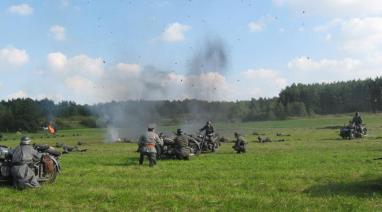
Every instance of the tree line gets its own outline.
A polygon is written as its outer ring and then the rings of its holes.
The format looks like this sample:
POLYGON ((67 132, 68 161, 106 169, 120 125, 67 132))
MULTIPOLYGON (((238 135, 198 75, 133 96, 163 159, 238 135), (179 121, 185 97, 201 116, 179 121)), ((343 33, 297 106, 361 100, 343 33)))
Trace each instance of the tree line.
POLYGON ((278 120, 296 116, 303 116, 347 113, 356 111, 365 112, 373 112, 382 111, 382 78, 357 80, 344 82, 303 84, 292 84, 281 91, 278 97, 270 98, 262 98, 233 102, 219 101, 211 102, 192 99, 180 100, 146 101, 148 100, 111 102, 93 105, 81 105, 71 101, 65 101, 57 103, 47 99, 35 100, 29 98, 15 99, 0 102, 0 131, 11 131, 24 130, 33 132, 40 129, 51 121, 56 121, 57 126, 63 128, 68 127, 63 120, 75 117, 82 117, 75 120, 85 127, 102 127, 107 125, 109 120, 104 117, 112 117, 116 111, 124 111, 118 114, 148 114, 158 122, 165 124, 177 124, 189 120, 199 120, 228 121, 232 122, 241 121, 278 120))

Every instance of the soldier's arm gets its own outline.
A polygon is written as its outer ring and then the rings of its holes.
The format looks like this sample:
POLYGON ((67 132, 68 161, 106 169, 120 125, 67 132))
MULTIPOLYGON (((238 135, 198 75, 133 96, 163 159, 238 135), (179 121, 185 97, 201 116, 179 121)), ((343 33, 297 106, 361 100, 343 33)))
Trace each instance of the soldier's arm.
POLYGON ((163 145, 163 141, 156 133, 155 138, 155 142, 161 144, 159 145, 163 145))
POLYGON ((140 136, 138 142, 138 146, 142 146, 144 141, 144 140, 143 136, 140 136))
POLYGON ((200 130, 199 128, 199 131, 202 131, 206 129, 207 125, 203 126, 200 130))
POLYGON ((44 154, 42 153, 40 153, 36 150, 32 148, 32 150, 33 160, 37 161, 41 159, 44 154))

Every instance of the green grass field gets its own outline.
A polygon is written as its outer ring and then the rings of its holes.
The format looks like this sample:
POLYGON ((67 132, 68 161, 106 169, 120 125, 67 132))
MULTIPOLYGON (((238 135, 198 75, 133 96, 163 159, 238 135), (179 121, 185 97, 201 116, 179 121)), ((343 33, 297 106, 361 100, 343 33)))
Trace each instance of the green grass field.
MULTIPOLYGON (((149 168, 146 160, 144 166, 138 166, 138 155, 135 151, 137 145, 124 143, 103 143, 103 130, 97 129, 88 129, 61 131, 59 137, 41 139, 39 134, 32 135, 35 143, 47 143, 55 146, 56 142, 75 144, 79 141, 87 142, 88 151, 84 153, 72 153, 61 157, 62 172, 54 184, 46 184, 41 189, 19 191, 5 185, 0 188, 0 210, 37 210, 91 211, 162 210, 243 211, 268 210, 277 211, 324 211, 333 210, 382 211, 382 160, 373 160, 382 156, 382 114, 372 114, 363 116, 370 133, 366 138, 359 140, 340 140, 336 126, 342 125, 350 119, 350 115, 320 117, 315 118, 233 124, 217 124, 216 129, 223 135, 232 137, 232 133, 237 130, 246 134, 246 139, 249 143, 247 153, 238 155, 233 152, 231 143, 224 144, 215 154, 204 154, 187 161, 168 160, 160 161, 155 168, 149 168), (256 137, 251 135, 253 131, 264 133, 272 139, 282 139, 276 136, 277 132, 288 133, 293 136, 283 137, 287 142, 256 143, 256 137)), ((14 146, 18 143, 16 134, 5 134, 8 139, 0 144, 14 146)))

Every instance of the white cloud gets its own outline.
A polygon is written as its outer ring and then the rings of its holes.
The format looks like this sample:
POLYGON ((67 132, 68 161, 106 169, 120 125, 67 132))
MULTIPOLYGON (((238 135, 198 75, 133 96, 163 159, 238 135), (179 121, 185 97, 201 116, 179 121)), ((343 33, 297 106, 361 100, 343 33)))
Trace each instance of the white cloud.
MULTIPOLYGON (((259 32, 263 30, 269 23, 273 22, 276 18, 276 17, 269 15, 265 15, 258 19, 259 20, 251 21, 252 22, 248 23, 248 27, 251 32, 259 32)), ((283 28, 282 30, 284 30, 283 28)))
POLYGON ((286 86, 287 85, 287 81, 283 78, 280 76, 279 72, 269 69, 250 69, 244 72, 243 71, 243 75, 249 79, 256 80, 266 80, 273 81, 276 86, 281 88, 286 86))
POLYGON ((60 52, 56 52, 48 54, 47 59, 48 64, 51 69, 57 73, 72 75, 73 74, 82 74, 88 77, 99 76, 104 73, 103 64, 103 60, 100 58, 92 58, 84 54, 77 55, 73 57, 69 58, 64 54, 60 52))
POLYGON ((163 41, 170 42, 179 42, 185 40, 185 33, 191 29, 191 27, 187 25, 185 25, 175 22, 176 23, 169 24, 162 34, 161 37, 163 41))
POLYGON ((334 19, 330 21, 329 22, 322 25, 318 26, 313 29, 316 32, 325 32, 331 29, 340 25, 344 21, 341 19, 337 18, 335 19, 334 19))
POLYGON ((185 89, 183 92, 184 95, 179 96, 176 98, 195 98, 209 101, 216 100, 229 100, 226 98, 230 98, 229 93, 232 92, 231 86, 227 82, 225 77, 219 73, 215 72, 208 72, 195 75, 184 75, 183 78, 184 85, 183 89, 185 89))
POLYGON ((351 58, 339 59, 325 59, 317 60, 309 59, 305 57, 300 57, 292 60, 288 63, 288 67, 289 71, 288 73, 289 81, 294 82, 308 83, 321 82, 329 82, 349 80, 358 79, 365 79, 371 77, 376 77, 382 75, 382 69, 380 68, 382 64, 382 57, 378 57, 371 59, 363 59, 363 60, 351 58))
POLYGON ((253 32, 257 32, 262 31, 264 27, 264 23, 263 23, 259 21, 252 21, 254 22, 250 22, 248 25, 250 31, 253 32))
POLYGON ((244 92, 239 89, 246 89, 250 91, 244 91, 249 92, 256 97, 263 97, 268 96, 266 97, 276 96, 280 90, 287 86, 288 82, 285 78, 281 76, 280 72, 270 69, 248 69, 248 70, 241 72, 242 78, 247 86, 244 88, 236 88, 240 90, 235 92, 244 92))
POLYGON ((118 63, 115 68, 122 74, 125 75, 136 75, 140 73, 141 69, 140 65, 138 64, 119 63, 118 63))
POLYGON ((95 87, 95 83, 92 81, 86 78, 79 76, 74 76, 70 77, 65 80, 65 84, 66 86, 77 94, 83 95, 85 96, 94 94, 95 87))
POLYGON ((29 60, 29 57, 25 49, 19 49, 12 47, 8 47, 10 48, 6 48, 0 49, 0 63, 6 65, 18 66, 26 64, 29 60))
POLYGON ((70 69, 87 75, 94 76, 98 76, 102 75, 104 71, 103 66, 103 60, 100 58, 92 58, 84 54, 82 54, 73 57, 69 59, 69 67, 70 69))
POLYGON ((65 71, 65 67, 66 67, 68 62, 67 59, 66 55, 60 52, 55 52, 53 53, 49 53, 47 58, 48 64, 53 70, 58 71, 65 71))
POLYGON ((321 16, 323 15, 335 17, 357 17, 361 16, 363 17, 373 15, 378 15, 382 14, 382 2, 379 0, 322 0, 318 1, 298 0, 273 0, 274 4, 278 6, 286 6, 299 13, 305 10, 305 14, 319 15, 321 16))
POLYGON ((62 41, 66 39, 66 37, 65 28, 63 26, 57 25, 55 25, 50 28, 50 33, 51 33, 55 40, 62 41))
POLYGON ((23 98, 27 98, 28 96, 28 95, 25 91, 21 90, 19 91, 18 91, 14 93, 8 95, 7 98, 8 99, 12 99, 23 98))
POLYGON ((30 6, 29 5, 24 3, 25 4, 13 5, 8 8, 8 12, 13 13, 20 15, 26 16, 29 15, 33 14, 34 9, 30 6))
POLYGON ((319 32, 326 33, 326 40, 330 40, 333 38, 332 35, 333 33, 337 39, 339 44, 338 48, 346 53, 354 54, 369 55, 374 54, 382 50, 382 17, 367 17, 365 18, 353 18, 345 20, 343 19, 335 19, 323 25, 315 27, 313 31, 319 32), (328 38, 328 33, 330 35, 328 38))

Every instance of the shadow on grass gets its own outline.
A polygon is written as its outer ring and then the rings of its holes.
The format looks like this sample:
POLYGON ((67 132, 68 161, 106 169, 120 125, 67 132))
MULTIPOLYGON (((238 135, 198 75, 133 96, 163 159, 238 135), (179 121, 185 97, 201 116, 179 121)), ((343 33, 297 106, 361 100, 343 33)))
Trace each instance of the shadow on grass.
POLYGON ((303 192, 312 196, 316 197, 331 196, 336 195, 349 196, 364 197, 368 197, 372 196, 376 194, 382 194, 382 178, 377 179, 353 182, 348 183, 344 182, 334 183, 330 183, 322 185, 316 185, 309 188, 303 192))
POLYGON ((338 138, 323 138, 319 140, 326 141, 350 141, 348 139, 344 139, 340 137, 336 137, 338 138))
POLYGON ((340 129, 345 126, 339 125, 335 125, 333 126, 328 126, 316 128, 317 129, 319 130, 324 129, 340 129))

